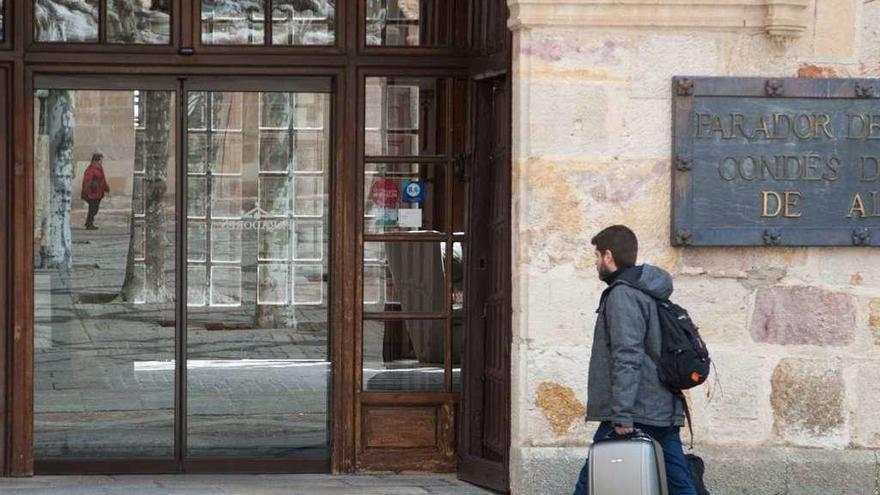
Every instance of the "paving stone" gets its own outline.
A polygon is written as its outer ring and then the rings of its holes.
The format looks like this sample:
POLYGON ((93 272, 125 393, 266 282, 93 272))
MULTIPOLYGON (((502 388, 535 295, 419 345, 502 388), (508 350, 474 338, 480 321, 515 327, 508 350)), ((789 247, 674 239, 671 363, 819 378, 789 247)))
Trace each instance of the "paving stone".
POLYGON ((0 479, 0 492, 4 495, 417 495, 422 494, 451 495, 490 495, 487 491, 460 481, 449 475, 349 475, 339 476, 312 474, 300 475, 201 475, 54 476, 42 476, 20 479, 0 479))

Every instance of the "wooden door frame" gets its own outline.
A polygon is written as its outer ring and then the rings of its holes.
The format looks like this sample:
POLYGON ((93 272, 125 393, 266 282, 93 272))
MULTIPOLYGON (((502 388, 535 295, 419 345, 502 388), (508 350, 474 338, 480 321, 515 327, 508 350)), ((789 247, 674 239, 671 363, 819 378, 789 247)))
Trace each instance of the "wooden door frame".
MULTIPOLYGON (((81 74, 107 78, 124 75, 143 77, 214 76, 233 73, 258 79, 306 74, 333 76, 334 84, 333 128, 335 143, 332 160, 336 165, 331 175, 331 273, 341 274, 331 286, 331 354, 333 361, 330 471, 337 474, 380 468, 388 464, 358 463, 359 394, 360 368, 359 341, 362 321, 361 280, 362 205, 350 199, 360 197, 362 130, 359 126, 363 103, 362 78, 364 74, 458 77, 475 71, 473 25, 455 27, 452 45, 445 47, 369 47, 364 44, 365 27, 359 16, 366 1, 340 2, 337 13, 337 41, 333 47, 211 47, 199 45, 199 0, 174 0, 172 10, 179 22, 171 24, 171 45, 155 46, 33 43, 33 0, 6 0, 6 39, 0 43, 0 68, 6 68, 5 121, 0 126, 6 145, 6 160, 0 187, 5 187, 8 223, 0 222, 0 286, 0 311, 7 324, 0 326, 0 379, 5 384, 6 400, 0 419, 0 475, 27 476, 33 474, 33 325, 33 100, 34 75, 71 76, 81 74)), ((391 395, 366 399, 404 405, 425 400, 391 395)), ((450 0, 457 2, 456 21, 473 14, 472 0, 450 0)), ((168 472, 168 466, 143 466, 144 471, 168 472)), ((255 463, 244 471, 265 472, 266 467, 255 463)))

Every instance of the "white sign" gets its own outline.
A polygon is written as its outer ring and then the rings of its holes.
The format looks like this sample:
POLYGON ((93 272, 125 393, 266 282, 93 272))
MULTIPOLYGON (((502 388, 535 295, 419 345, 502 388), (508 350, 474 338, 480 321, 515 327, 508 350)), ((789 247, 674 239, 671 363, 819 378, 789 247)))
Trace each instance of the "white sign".
POLYGON ((400 209, 398 213, 398 226, 402 228, 422 228, 422 209, 417 208, 415 209, 400 209))

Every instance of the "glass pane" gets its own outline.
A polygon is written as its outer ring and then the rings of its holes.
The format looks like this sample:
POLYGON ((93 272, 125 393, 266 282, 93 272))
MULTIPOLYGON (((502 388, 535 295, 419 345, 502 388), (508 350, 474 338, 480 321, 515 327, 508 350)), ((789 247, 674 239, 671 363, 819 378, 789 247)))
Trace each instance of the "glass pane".
POLYGON ((98 42, 98 10, 99 0, 78 0, 74 2, 63 0, 34 0, 34 23, 35 42, 98 42))
POLYGON ((453 246, 452 283, 452 321, 453 331, 452 354, 453 359, 452 366, 452 385, 453 391, 460 391, 461 381, 461 362, 465 320, 464 303, 465 298, 464 287, 464 245, 456 241, 453 246))
POLYGON ((273 0, 272 29, 272 43, 276 45, 333 45, 335 41, 335 0, 312 0, 304 2, 300 0, 273 0))
POLYGON ((410 164, 386 164, 366 164, 364 182, 365 213, 364 224, 364 233, 377 234, 395 232, 422 232, 427 231, 442 232, 445 226, 446 204, 444 191, 446 187, 445 176, 446 167, 442 165, 410 164))
POLYGON ((34 449, 38 460, 172 458, 174 441, 175 303, 175 139, 172 131, 175 112, 175 92, 139 91, 147 114, 142 128, 135 128, 134 91, 82 91, 52 89, 35 91, 35 118, 44 115, 45 123, 36 131, 34 154, 34 261, 34 449), (138 147, 138 132, 147 136, 138 147), (136 162, 145 169, 135 172, 136 162))
POLYGON ((260 182, 259 200, 264 214, 268 216, 288 216, 290 204, 290 180, 286 174, 281 176, 261 176, 260 182))
MULTIPOLYGON (((329 454, 329 387, 330 381, 328 280, 329 176, 323 155, 319 164, 303 163, 308 172, 302 173, 291 158, 299 121, 295 101, 311 101, 320 128, 312 131, 329 144, 329 96, 324 94, 230 92, 188 94, 193 112, 210 116, 206 130, 191 129, 188 140, 201 131, 221 135, 214 127, 223 125, 226 142, 235 137, 234 151, 228 145, 208 167, 212 170, 205 202, 211 222, 189 220, 190 226, 205 242, 199 262, 190 261, 188 267, 199 274, 190 280, 187 336, 188 374, 187 455, 198 458, 285 458, 306 456, 325 460, 329 454), (294 204, 310 217, 294 217, 294 204)), ((187 180, 198 185, 206 176, 191 173, 187 180)))
POLYGON ((438 111, 441 107, 442 81, 431 79, 394 78, 366 78, 366 116, 365 127, 366 155, 371 156, 412 156, 438 153, 442 148, 442 133, 438 124, 438 111))
POLYGON ((107 0, 107 38, 110 43, 145 44, 170 44, 170 26, 171 0, 136 1, 132 0, 107 0))
POLYGON ((264 1, 260 0, 202 0, 201 22, 202 26, 202 43, 209 45, 258 45, 264 43, 264 1))
POLYGON ((443 391, 445 387, 445 320, 430 320, 382 321, 364 320, 363 325, 363 389, 369 391, 377 390, 394 391, 443 391))
POLYGON ((438 313, 443 312, 446 301, 445 279, 443 255, 445 242, 365 242, 364 247, 365 254, 364 289, 364 310, 370 312, 394 311, 438 313))
POLYGON ((448 35, 449 3, 441 0, 367 0, 367 23, 366 42, 368 46, 434 46, 447 44, 448 35))

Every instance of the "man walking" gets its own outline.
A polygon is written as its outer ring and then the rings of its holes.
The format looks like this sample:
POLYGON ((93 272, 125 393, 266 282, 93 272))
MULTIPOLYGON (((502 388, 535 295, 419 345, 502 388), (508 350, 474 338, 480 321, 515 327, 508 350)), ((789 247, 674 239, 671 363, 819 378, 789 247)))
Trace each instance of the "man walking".
MULTIPOLYGON (((599 278, 609 286, 600 300, 589 368, 587 420, 601 422, 593 441, 599 441, 610 434, 627 435, 637 428, 657 440, 662 445, 665 461, 669 495, 697 495, 684 454, 679 431, 684 424, 684 409, 681 400, 660 382, 655 362, 659 362, 662 336, 655 298, 667 299, 673 291, 671 276, 660 268, 645 264, 636 267, 638 244, 636 235, 626 226, 616 225, 604 229, 592 239, 599 278)), ((573 495, 586 495, 588 491, 588 464, 584 464, 573 495)))
POLYGON ((110 190, 109 185, 106 180, 102 165, 103 155, 99 153, 95 153, 92 157, 91 161, 84 174, 82 184, 81 198, 87 202, 89 206, 87 218, 85 224, 85 228, 89 230, 95 230, 99 227, 94 226, 94 218, 98 212, 100 203, 104 197, 105 193, 109 194, 110 190))

